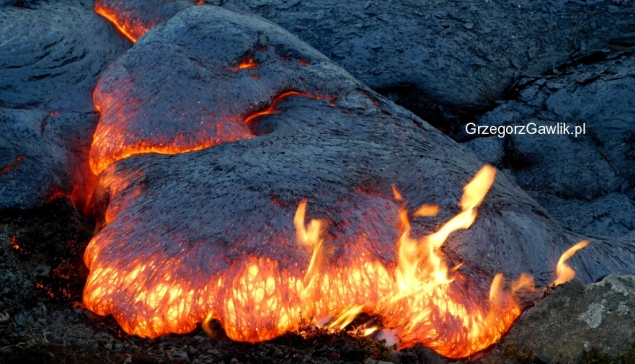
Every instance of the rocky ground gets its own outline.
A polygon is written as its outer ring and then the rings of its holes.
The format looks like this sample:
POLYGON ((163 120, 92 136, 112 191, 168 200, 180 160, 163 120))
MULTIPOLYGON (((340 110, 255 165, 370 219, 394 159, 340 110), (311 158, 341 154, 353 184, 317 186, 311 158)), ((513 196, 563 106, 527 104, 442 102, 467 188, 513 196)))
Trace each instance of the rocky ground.
MULTIPOLYGON (((433 138, 467 160, 480 160, 497 166, 507 183, 497 191, 509 207, 527 198, 526 217, 548 222, 535 239, 549 241, 542 234, 594 238, 598 251, 574 262, 584 268, 579 273, 586 285, 577 280, 546 290, 543 298, 529 307, 499 344, 460 362, 507 363, 635 363, 635 279, 633 273, 635 238, 635 37, 633 0, 474 2, 407 1, 361 2, 344 6, 340 1, 261 0, 210 1, 206 4, 274 21, 323 54, 296 44, 283 50, 289 58, 298 57, 296 73, 282 77, 280 69, 264 70, 258 77, 284 78, 283 86, 308 85, 306 91, 325 90, 316 77, 332 71, 342 82, 333 89, 343 93, 344 87, 367 89, 329 64, 337 64, 377 92, 378 109, 393 114, 395 126, 405 120, 428 125, 388 101, 393 100, 439 128, 460 144, 441 137, 433 138), (489 126, 548 125, 563 123, 585 127, 585 136, 509 135, 503 138, 467 133, 466 122, 489 126), (305 61, 327 64, 326 69, 306 71, 305 61)), ((113 62, 120 67, 111 78, 111 89, 126 88, 112 80, 131 70, 148 100, 158 85, 175 85, 158 76, 148 83, 135 65, 160 64, 167 51, 153 57, 153 44, 180 37, 178 26, 163 30, 164 40, 156 34, 115 63, 132 45, 92 10, 93 1, 4 1, 0 1, 0 306, 0 363, 353 363, 382 364, 386 362, 442 364, 452 362, 419 345, 399 352, 375 336, 363 338, 347 333, 334 334, 313 330, 291 333, 266 343, 248 344, 229 341, 220 329, 212 339, 199 327, 188 335, 168 335, 152 341, 125 334, 112 317, 98 317, 83 306, 81 297, 88 272, 82 257, 100 219, 84 209, 87 191, 93 187, 88 166, 88 148, 99 117, 91 97, 98 80, 113 62)), ((184 0, 172 2, 129 1, 126 15, 150 28, 196 3, 184 0)), ((358 110, 346 120, 372 120, 371 104, 360 105, 344 99, 343 106, 358 110)), ((177 68, 195 86, 204 77, 218 78, 218 69, 210 76, 196 66, 177 68)), ((275 127, 286 128, 283 120, 248 132, 265 135, 275 127)), ((504 257, 498 265, 520 270, 519 262, 504 257)), ((346 329, 353 332, 356 325, 373 318, 361 316, 346 329)), ((330 138, 331 131, 316 133, 316 141, 330 138)), ((161 173, 165 159, 149 163, 161 173)), ((307 107, 303 101, 290 104, 289 109, 307 107)), ((168 93, 168 102, 186 102, 168 93)), ((210 56, 201 51, 194 64, 210 56)), ((526 244, 533 244, 532 234, 525 234, 526 244)), ((483 266, 498 270, 494 260, 483 266)), ((552 264, 539 257, 537 264, 552 264)))

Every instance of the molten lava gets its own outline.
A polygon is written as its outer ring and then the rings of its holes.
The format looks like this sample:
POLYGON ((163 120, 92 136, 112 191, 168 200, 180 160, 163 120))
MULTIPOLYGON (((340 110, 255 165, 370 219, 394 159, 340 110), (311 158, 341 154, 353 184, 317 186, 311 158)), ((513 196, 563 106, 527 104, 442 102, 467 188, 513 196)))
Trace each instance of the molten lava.
POLYGON ((237 72, 238 70, 253 69, 258 68, 258 64, 255 62, 253 58, 250 58, 240 63, 239 64, 236 70, 237 72))
POLYGON ((151 26, 145 26, 139 23, 128 22, 122 17, 113 9, 109 9, 104 6, 101 1, 97 0, 94 6, 94 11, 105 18, 109 21, 116 27, 118 31, 132 42, 135 43, 139 37, 143 35, 151 26))

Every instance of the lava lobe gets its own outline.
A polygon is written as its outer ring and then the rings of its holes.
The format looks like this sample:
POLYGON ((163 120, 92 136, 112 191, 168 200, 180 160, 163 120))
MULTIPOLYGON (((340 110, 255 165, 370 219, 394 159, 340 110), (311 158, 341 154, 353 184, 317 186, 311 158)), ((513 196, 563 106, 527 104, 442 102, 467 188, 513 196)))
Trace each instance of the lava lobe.
MULTIPOLYGON (((315 50, 271 22, 210 6, 190 7, 150 30, 103 74, 95 93, 95 103, 102 115, 91 148, 91 167, 99 177, 92 203, 103 226, 86 249, 85 260, 91 272, 84 293, 85 306, 101 315, 112 314, 127 332, 149 337, 193 331, 196 324, 213 318, 220 320, 230 339, 261 342, 297 328, 305 321, 316 322, 353 310, 382 314, 385 327, 394 330, 403 346, 421 342, 448 357, 464 357, 497 341, 521 311, 507 289, 524 271, 536 277, 537 284, 551 283, 560 254, 581 239, 560 229, 531 198, 502 174, 480 181, 476 202, 464 196, 474 196, 471 180, 483 163, 420 119, 376 94, 315 50)), ((603 258, 602 269, 580 269, 580 277, 588 282, 607 270, 628 269, 629 263, 603 258)), ((597 267, 597 248, 591 245, 570 260, 575 269, 597 267)))

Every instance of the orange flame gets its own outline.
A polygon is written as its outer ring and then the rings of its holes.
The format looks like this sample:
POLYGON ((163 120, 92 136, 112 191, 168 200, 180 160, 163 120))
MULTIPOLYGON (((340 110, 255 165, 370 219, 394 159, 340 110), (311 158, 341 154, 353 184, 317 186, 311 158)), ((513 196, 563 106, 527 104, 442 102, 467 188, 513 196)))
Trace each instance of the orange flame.
POLYGON ((535 284, 533 277, 525 273, 521 273, 521 275, 518 280, 513 280, 511 286, 513 295, 514 294, 521 291, 527 291, 530 293, 535 293, 536 289, 535 284))
POLYGON ((422 205, 413 215, 413 216, 418 217, 430 217, 435 216, 438 214, 439 210, 439 206, 433 205, 422 205))
POLYGON ((558 262, 556 270, 557 276, 556 280, 551 284, 558 285, 568 281, 575 277, 575 271, 565 262, 570 258, 579 250, 585 248, 590 242, 586 240, 583 240, 570 248, 563 253, 558 262))
POLYGON ((392 185, 393 197, 394 195, 395 200, 399 201, 403 200, 403 198, 402 196, 395 186, 396 185, 392 185))

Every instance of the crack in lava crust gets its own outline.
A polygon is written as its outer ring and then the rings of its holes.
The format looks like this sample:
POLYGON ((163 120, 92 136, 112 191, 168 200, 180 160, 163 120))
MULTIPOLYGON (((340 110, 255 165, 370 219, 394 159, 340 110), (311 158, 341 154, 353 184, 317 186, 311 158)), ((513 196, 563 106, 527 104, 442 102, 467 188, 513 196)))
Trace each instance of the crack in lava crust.
MULTIPOLYGON (((278 113, 276 105, 289 97, 296 96, 319 100, 333 100, 334 97, 315 96, 297 91, 286 91, 274 98, 265 109, 254 113, 243 118, 239 116, 225 116, 224 120, 214 120, 211 113, 208 118, 201 118, 200 127, 187 135, 179 134, 172 140, 158 131, 151 135, 151 140, 136 140, 134 133, 130 132, 127 120, 133 117, 136 112, 130 107, 123 104, 121 100, 130 100, 122 90, 119 95, 121 99, 108 96, 103 96, 97 87, 94 97, 96 109, 101 113, 104 119, 116 120, 111 123, 100 123, 95 132, 91 150, 90 163, 91 169, 96 176, 111 164, 134 155, 152 153, 171 155, 203 150, 220 144, 254 137, 248 126, 261 117, 278 113)), ((138 100, 134 100, 131 104, 137 104, 138 100)), ((187 117, 187 113, 183 113, 183 118, 187 117)))

